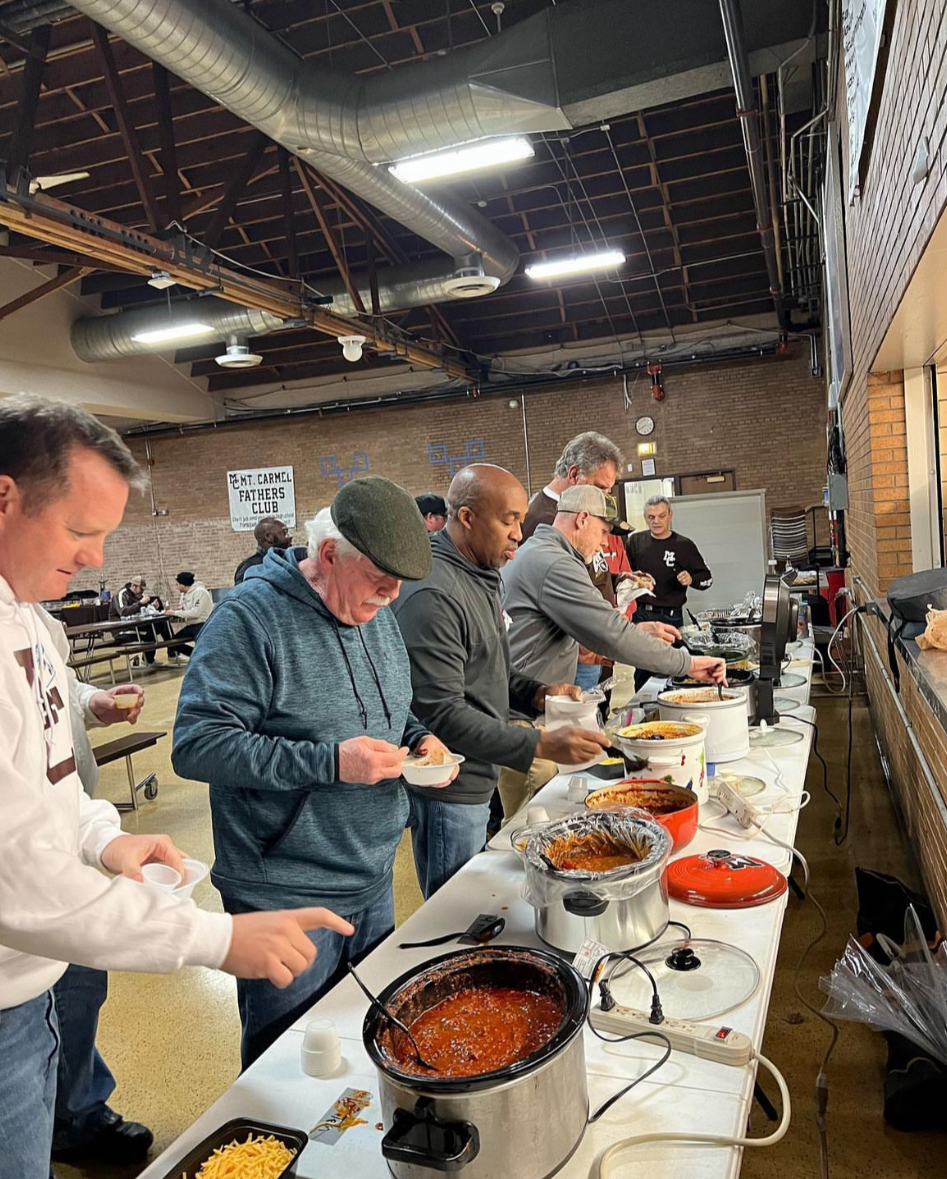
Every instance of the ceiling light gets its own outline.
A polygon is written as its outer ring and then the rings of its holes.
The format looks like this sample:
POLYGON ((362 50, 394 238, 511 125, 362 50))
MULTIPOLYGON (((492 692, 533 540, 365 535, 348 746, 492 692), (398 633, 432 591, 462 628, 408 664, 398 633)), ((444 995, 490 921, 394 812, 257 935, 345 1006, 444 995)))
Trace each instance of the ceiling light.
POLYGON ((461 174, 530 158, 534 156, 534 149, 527 139, 520 137, 510 137, 481 140, 460 148, 410 157, 389 166, 389 172, 404 183, 421 183, 428 180, 461 174))
POLYGON ((224 354, 215 357, 215 363, 224 368, 248 368, 258 366, 262 361, 263 355, 250 352, 248 344, 232 342, 227 344, 224 354))
POLYGON ((164 290, 176 285, 176 280, 172 278, 166 270, 154 270, 147 282, 147 284, 159 290, 164 290))
POLYGON ((341 346, 344 358, 350 362, 356 362, 362 358, 362 346, 366 341, 366 337, 362 335, 353 335, 340 337, 338 339, 341 346))
POLYGON ((625 255, 619 250, 608 250, 594 253, 582 254, 529 265, 525 269, 525 274, 532 279, 539 280, 598 270, 614 268, 625 263, 625 255))
POLYGON ((209 333, 213 330, 210 326, 198 322, 188 321, 178 324, 174 324, 159 328, 141 331, 132 336, 133 340, 142 343, 157 343, 182 339, 209 333))

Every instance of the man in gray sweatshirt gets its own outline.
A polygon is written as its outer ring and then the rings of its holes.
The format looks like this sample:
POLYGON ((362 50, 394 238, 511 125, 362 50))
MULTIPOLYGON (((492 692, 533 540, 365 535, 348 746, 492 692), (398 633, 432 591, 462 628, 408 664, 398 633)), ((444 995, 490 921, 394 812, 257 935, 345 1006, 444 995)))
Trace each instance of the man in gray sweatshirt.
POLYGON ((484 846, 491 797, 497 781, 498 765, 526 771, 537 756, 568 764, 590 759, 607 743, 600 733, 569 727, 550 732, 509 725, 510 709, 532 718, 542 710, 546 692, 579 695, 571 680, 560 683, 511 671, 506 618, 502 609, 499 570, 516 555, 527 506, 526 491, 512 473, 485 463, 464 468, 455 477, 448 492, 449 518, 445 529, 432 536, 433 571, 425 580, 405 587, 393 608, 411 661, 414 714, 453 751, 467 758, 455 783, 436 791, 408 787, 414 856, 423 893, 428 897, 484 846))
POLYGON ((512 619, 509 636, 513 666, 522 674, 545 680, 574 681, 580 644, 610 659, 666 675, 688 675, 712 682, 724 682, 725 665, 723 660, 692 656, 685 650, 669 646, 681 634, 674 627, 659 622, 636 625, 607 603, 591 583, 585 568, 602 546, 618 514, 614 499, 595 486, 577 485, 563 491, 554 524, 539 525, 512 565, 503 571, 504 607, 512 619))

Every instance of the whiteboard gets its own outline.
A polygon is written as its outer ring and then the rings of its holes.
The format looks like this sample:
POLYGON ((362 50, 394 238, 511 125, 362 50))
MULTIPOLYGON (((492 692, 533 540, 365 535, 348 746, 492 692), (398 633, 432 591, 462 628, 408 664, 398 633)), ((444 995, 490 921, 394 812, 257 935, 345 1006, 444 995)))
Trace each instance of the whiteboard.
POLYGON ((696 614, 699 610, 725 607, 741 601, 747 592, 762 594, 765 576, 768 571, 769 543, 764 490, 749 490, 674 497, 671 501, 673 512, 672 529, 693 540, 712 572, 715 583, 705 592, 689 590, 686 607, 696 614))

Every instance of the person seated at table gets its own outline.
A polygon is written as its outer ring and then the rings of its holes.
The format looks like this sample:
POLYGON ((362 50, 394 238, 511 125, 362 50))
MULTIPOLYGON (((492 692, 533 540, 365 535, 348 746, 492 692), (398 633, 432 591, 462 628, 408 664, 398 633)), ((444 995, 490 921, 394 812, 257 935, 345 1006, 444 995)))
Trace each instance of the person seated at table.
MULTIPOLYGON (((136 617, 149 605, 156 609, 162 609, 160 599, 146 593, 146 583, 142 575, 135 575, 111 599, 109 614, 110 621, 125 618, 136 617)), ((121 632, 114 635, 114 642, 119 643, 134 643, 151 644, 158 640, 170 639, 172 635, 170 626, 165 620, 156 620, 145 625, 136 627, 134 631, 121 632)), ((143 654, 146 665, 153 665, 156 660, 156 651, 147 649, 143 654)), ((132 666, 138 666, 138 656, 134 657, 132 666)))
MULTIPOLYGON (((184 571, 177 575, 176 584, 181 596, 178 607, 168 607, 164 613, 186 623, 175 632, 175 640, 191 639, 196 640, 202 630, 214 607, 212 596, 202 582, 195 579, 194 572, 184 571)), ((190 658, 194 647, 183 642, 176 642, 168 646, 168 664, 177 666, 182 656, 190 658)))

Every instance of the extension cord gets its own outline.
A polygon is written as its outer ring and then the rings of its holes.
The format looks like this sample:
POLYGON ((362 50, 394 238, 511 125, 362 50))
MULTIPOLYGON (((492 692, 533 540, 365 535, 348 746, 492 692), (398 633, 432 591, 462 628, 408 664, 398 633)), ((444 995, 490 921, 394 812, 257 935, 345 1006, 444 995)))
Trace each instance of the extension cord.
POLYGON ((626 1035, 648 1031, 661 1033, 669 1041, 672 1048, 695 1055, 700 1058, 735 1067, 742 1067, 750 1064, 754 1054, 751 1040, 745 1035, 725 1026, 716 1027, 666 1018, 659 1024, 651 1023, 646 1013, 616 1004, 609 1012, 595 1007, 589 1014, 589 1021, 596 1030, 626 1035))

